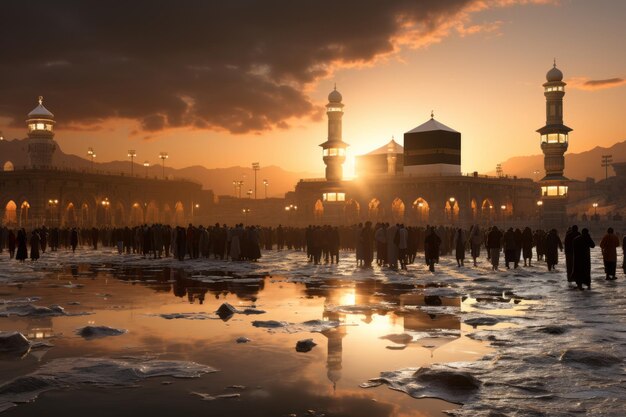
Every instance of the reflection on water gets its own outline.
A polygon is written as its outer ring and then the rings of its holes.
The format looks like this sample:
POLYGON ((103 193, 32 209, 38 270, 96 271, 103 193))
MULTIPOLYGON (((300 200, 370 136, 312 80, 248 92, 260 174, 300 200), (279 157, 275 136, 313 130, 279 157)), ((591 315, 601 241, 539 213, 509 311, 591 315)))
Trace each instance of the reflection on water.
MULTIPOLYGON (((0 330, 20 331, 33 340, 52 340, 56 347, 31 354, 18 364, 0 361, 3 382, 33 370, 39 361, 72 356, 112 357, 121 356, 144 356, 195 361, 220 369, 220 373, 208 375, 194 381, 176 382, 168 392, 168 398, 177 403, 177 410, 199 400, 187 394, 191 391, 220 394, 230 385, 246 385, 238 400, 221 400, 206 406, 208 411, 243 416, 273 416, 303 413, 309 409, 340 416, 440 416, 442 410, 457 407, 436 399, 417 400, 384 388, 363 391, 358 385, 385 370, 422 366, 437 362, 471 361, 481 357, 491 349, 484 343, 465 337, 471 329, 453 312, 471 309, 475 300, 425 294, 420 286, 374 280, 350 281, 330 278, 304 283, 288 282, 286 278, 255 275, 234 278, 224 271, 203 271, 191 273, 166 267, 159 269, 112 267, 104 265, 72 265, 39 282, 3 289, 3 298, 42 297, 38 305, 61 305, 69 312, 87 312, 91 315, 60 317, 13 317, 0 319, 0 330), (318 319, 341 322, 340 326, 317 333, 287 333, 252 327, 251 321, 263 319, 298 323, 318 319), (209 317, 225 301, 238 308, 252 307, 266 311, 262 316, 237 314, 226 321, 208 318, 204 320, 164 319, 159 314, 184 313, 204 313, 209 317), (85 340, 75 334, 75 330, 88 324, 109 326, 128 330, 128 334, 94 340, 85 340), (295 352, 296 341, 311 337, 319 345, 308 353, 295 352), (238 344, 234 341, 243 336, 250 338, 250 343, 238 344)), ((11 411, 13 415, 26 415, 45 409, 55 409, 65 394, 57 393, 11 411)), ((149 384, 139 393, 115 392, 121 398, 142 395, 152 398, 164 389, 156 384, 149 384)), ((82 396, 77 405, 86 407, 101 394, 91 392, 82 396)))

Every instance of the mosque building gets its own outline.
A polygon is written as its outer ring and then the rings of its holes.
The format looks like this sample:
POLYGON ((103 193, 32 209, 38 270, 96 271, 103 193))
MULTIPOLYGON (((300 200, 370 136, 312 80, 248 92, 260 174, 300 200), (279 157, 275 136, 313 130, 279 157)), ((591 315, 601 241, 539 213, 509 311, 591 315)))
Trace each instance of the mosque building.
POLYGON ((213 198, 211 192, 203 190, 200 184, 185 180, 159 179, 121 174, 101 173, 91 170, 68 169, 54 166, 53 156, 58 147, 54 139, 55 116, 43 105, 43 97, 39 97, 38 104, 27 116, 28 137, 26 150, 29 161, 28 166, 20 167, 10 161, 1 161, 4 168, 0 173, 0 224, 11 227, 62 227, 123 226, 157 222, 183 225, 202 216, 202 208, 206 209, 213 198))
POLYGON ((369 153, 356 157, 356 179, 346 180, 342 179, 342 169, 348 145, 342 136, 343 97, 335 88, 328 96, 327 112, 328 120, 328 140, 320 145, 323 149, 323 161, 326 166, 325 178, 300 180, 291 199, 298 207, 299 222, 303 224, 347 224, 364 221, 402 223, 410 225, 443 224, 463 225, 500 223, 506 225, 507 221, 524 221, 528 223, 543 216, 545 226, 561 227, 564 223, 567 199, 568 179, 563 176, 564 153, 567 149, 569 128, 563 124, 563 99, 565 85, 561 71, 555 65, 547 74, 545 86, 547 121, 545 126, 538 130, 541 136, 541 148, 545 156, 546 176, 537 184, 532 179, 503 176, 487 176, 476 173, 462 174, 461 133, 435 119, 432 111, 429 119, 405 133, 401 144, 394 139, 369 153))

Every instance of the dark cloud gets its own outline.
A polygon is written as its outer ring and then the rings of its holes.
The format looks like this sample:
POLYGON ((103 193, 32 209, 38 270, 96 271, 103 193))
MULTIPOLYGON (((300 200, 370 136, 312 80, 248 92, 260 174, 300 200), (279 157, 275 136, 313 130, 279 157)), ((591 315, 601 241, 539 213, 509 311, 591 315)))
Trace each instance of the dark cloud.
POLYGON ((587 78, 583 77, 576 77, 571 79, 567 82, 569 86, 576 89, 594 91, 592 90, 597 90, 618 87, 626 84, 626 79, 622 78, 615 78, 595 80, 591 80, 587 78))
POLYGON ((393 52, 403 37, 419 44, 463 13, 474 0, 271 0, 95 1, 5 0, 0 6, 3 23, 0 27, 0 116, 12 117, 16 125, 21 125, 36 96, 43 94, 49 107, 66 126, 94 124, 116 117, 135 119, 144 131, 156 131, 171 127, 187 126, 241 133, 287 127, 290 118, 319 117, 319 109, 305 93, 304 87, 329 74, 338 66, 366 63, 384 54, 393 52))

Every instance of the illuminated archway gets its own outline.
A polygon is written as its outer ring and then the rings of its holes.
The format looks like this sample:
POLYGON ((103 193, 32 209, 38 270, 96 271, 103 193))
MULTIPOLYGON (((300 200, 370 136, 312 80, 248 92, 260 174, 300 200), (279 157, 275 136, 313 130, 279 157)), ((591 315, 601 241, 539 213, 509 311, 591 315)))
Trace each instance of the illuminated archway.
POLYGON ((405 205, 403 201, 399 198, 395 198, 392 203, 391 208, 392 218, 394 222, 401 222, 404 220, 405 210, 405 205))
POLYGON ((415 214, 415 217, 418 223, 428 223, 429 221, 430 208, 428 202, 424 199, 420 197, 415 200, 412 205, 413 210, 415 214))
POLYGON ((16 203, 12 200, 11 200, 6 204, 3 219, 3 224, 7 226, 13 226, 17 225, 17 207, 16 203))
POLYGON ((471 217, 473 222, 477 220, 478 216, 478 211, 477 204, 475 199, 472 199, 470 203, 471 213, 471 217))
POLYGON ((10 161, 6 161, 3 167, 3 170, 6 171, 14 171, 14 166, 12 162, 10 161))
POLYGON ((451 198, 446 201, 445 206, 445 220, 453 223, 458 221, 460 209, 458 201, 453 198, 451 198))
POLYGON ((144 223, 142 206, 140 203, 136 202, 132 204, 130 214, 130 223, 134 226, 139 225, 144 223))
POLYGON ((316 220, 320 220, 323 218, 324 214, 324 206, 321 200, 319 199, 315 202, 314 209, 314 217, 316 220))
POLYGON ((360 204, 355 200, 351 199, 346 202, 344 209, 346 217, 346 221, 349 223, 353 223, 358 221, 360 214, 360 204))
POLYGON ((383 212, 383 208, 380 201, 376 198, 374 198, 369 202, 368 207, 368 215, 370 219, 374 220, 378 220, 382 218, 384 214, 383 212))
POLYGON ((176 225, 184 225, 185 221, 185 216, 183 203, 179 201, 175 204, 174 211, 174 216, 176 225))
POLYGON ((77 224, 77 219, 75 207, 73 203, 69 202, 65 210, 64 222, 65 226, 71 227, 75 227, 77 224))
POLYGON ((489 222, 493 221, 495 213, 495 208, 494 204, 492 200, 488 198, 484 199, 481 205, 481 220, 489 222))
POLYGON ((159 219, 159 210, 155 202, 151 201, 147 206, 146 209, 145 222, 149 224, 151 224, 158 223, 159 219))
POLYGON ((79 225, 82 227, 86 227, 91 226, 90 213, 90 209, 88 204, 84 202, 81 206, 80 213, 80 220, 79 225))
POLYGON ((19 224, 20 227, 24 227, 28 226, 30 220, 29 216, 30 204, 26 201, 24 201, 21 205, 20 207, 19 224))

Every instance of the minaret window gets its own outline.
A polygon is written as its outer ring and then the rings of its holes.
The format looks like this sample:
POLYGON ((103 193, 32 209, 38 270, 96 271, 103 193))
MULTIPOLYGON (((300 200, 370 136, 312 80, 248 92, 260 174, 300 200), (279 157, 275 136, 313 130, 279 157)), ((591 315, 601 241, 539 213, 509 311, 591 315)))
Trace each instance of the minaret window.
POLYGON ((327 112, 338 112, 342 111, 342 108, 340 107, 327 107, 327 112))
POLYGON ((568 190, 568 186, 564 185, 556 186, 542 186, 541 188, 542 192, 542 196, 547 197, 562 197, 567 196, 568 190))
POLYGON ((544 143, 568 143, 568 136, 567 134, 559 133, 554 133, 552 134, 545 134, 541 135, 541 142, 544 143))
POLYGON ((564 87, 562 86, 550 86, 545 88, 545 92, 562 91, 564 91, 564 87))
POLYGON ((343 148, 327 148, 323 150, 323 156, 345 156, 345 149, 343 148))

